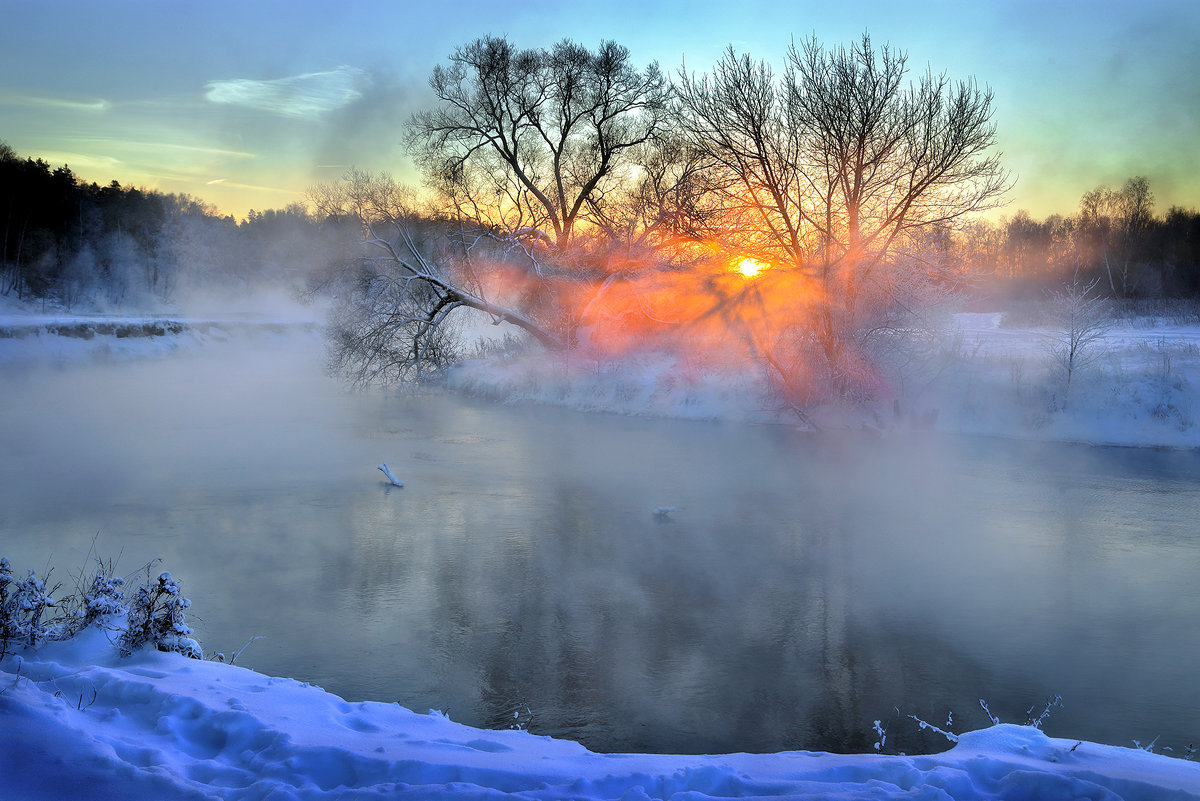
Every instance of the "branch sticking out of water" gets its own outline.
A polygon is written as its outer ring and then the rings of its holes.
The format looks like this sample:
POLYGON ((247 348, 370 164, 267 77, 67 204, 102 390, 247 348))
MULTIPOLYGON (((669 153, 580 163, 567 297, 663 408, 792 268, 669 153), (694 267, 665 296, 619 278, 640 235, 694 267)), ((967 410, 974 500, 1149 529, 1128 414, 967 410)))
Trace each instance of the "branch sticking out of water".
POLYGON ((386 462, 379 465, 378 469, 383 472, 386 477, 391 484, 391 485, 400 487, 404 486, 403 482, 396 478, 389 468, 386 462))

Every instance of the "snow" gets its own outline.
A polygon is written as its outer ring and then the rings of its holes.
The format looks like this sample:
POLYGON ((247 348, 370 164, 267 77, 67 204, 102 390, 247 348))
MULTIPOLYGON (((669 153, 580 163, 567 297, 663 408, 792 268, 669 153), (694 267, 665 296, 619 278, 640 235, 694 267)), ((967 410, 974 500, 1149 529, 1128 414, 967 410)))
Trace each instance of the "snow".
MULTIPOLYGON (((1200 448, 1200 326, 1172 324, 1159 320, 1124 321, 1113 325, 1094 349, 1090 363, 1074 378, 1069 397, 1064 397, 1062 376, 1057 373, 1049 350, 1060 333, 1048 328, 1005 326, 1002 313, 963 313, 954 315, 924 358, 898 371, 886 395, 877 405, 850 409, 832 406, 808 410, 810 419, 826 429, 924 427, 947 433, 1128 446, 1200 448)), ((710 366, 689 354, 635 353, 612 358, 576 352, 558 358, 539 353, 470 361, 450 375, 451 388, 499 401, 553 404, 584 410, 643 416, 797 424, 800 418, 771 402, 763 369, 710 366)))
MULTIPOLYGON (((591 753, 579 744, 515 730, 491 731, 465 727, 436 712, 420 714, 393 704, 348 701, 296 680, 266 676, 238 666, 143 649, 123 658, 110 640, 113 634, 95 626, 73 639, 0 658, 0 798, 28 801, 69 798, 108 799, 623 799, 802 798, 823 799, 1200 799, 1200 764, 1139 749, 1050 738, 1037 728, 1002 724, 960 734, 952 749, 936 755, 841 755, 807 752, 694 756, 591 753)), ((1171 447, 1200 447, 1195 389, 1200 383, 1200 326, 1125 323, 1107 332, 1101 355, 1063 408, 1047 358, 1048 330, 1005 328, 999 314, 956 315, 938 355, 949 366, 896 387, 898 417, 888 406, 857 418, 826 409, 820 420, 887 428, 936 417, 936 429, 951 432, 1171 447)), ((796 422, 765 403, 761 375, 701 368, 681 357, 650 353, 610 362, 574 355, 563 361, 536 355, 468 364, 453 375, 450 386, 504 400, 562 404, 590 410, 690 418, 796 422)), ((105 333, 78 340, 49 333, 50 319, 4 318, 0 330, 29 329, 0 339, 0 366, 151 357, 229 337, 228 322, 163 336, 133 339, 105 333)))
POLYGON ((178 316, 163 317, 131 316, 0 315, 0 369, 52 367, 121 362, 174 355, 229 342, 247 336, 293 336, 297 333, 306 333, 317 339, 319 326, 314 321, 258 316, 209 316, 198 318, 178 316))
POLYGON ((218 311, 195 302, 189 309, 150 314, 142 311, 125 311, 77 313, 20 302, 0 295, 0 369, 47 367, 118 362, 173 355, 228 342, 247 335, 290 336, 303 332, 318 337, 322 309, 268 297, 248 297, 241 309, 226 301, 218 311))
POLYGON ((457 724, 439 712, 419 714, 396 705, 374 702, 351 703, 306 683, 266 676, 237 666, 146 649, 123 659, 97 625, 70 641, 46 644, 37 651, 11 654, 0 661, 0 796, 28 801, 69 798, 136 799, 642 799, 782 798, 843 799, 1200 799, 1200 764, 1140 750, 1051 738, 1029 726, 1000 725, 963 734, 948 752, 929 756, 842 755, 808 752, 699 756, 592 753, 575 743, 513 730, 479 730, 457 724))

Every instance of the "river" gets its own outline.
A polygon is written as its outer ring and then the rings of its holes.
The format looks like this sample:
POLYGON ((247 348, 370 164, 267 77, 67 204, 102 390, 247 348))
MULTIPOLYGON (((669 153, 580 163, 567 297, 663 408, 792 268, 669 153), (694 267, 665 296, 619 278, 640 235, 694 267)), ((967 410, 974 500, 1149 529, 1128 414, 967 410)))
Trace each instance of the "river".
POLYGON ((640 419, 531 406, 502 406, 445 394, 350 393, 322 374, 317 335, 273 332, 174 355, 54 368, 9 368, 0 377, 0 551, 20 571, 48 566, 69 587, 93 550, 129 575, 151 560, 180 579, 205 653, 231 654, 256 635, 236 664, 315 683, 350 700, 394 701, 419 711, 438 708, 458 722, 569 737, 601 752, 870 751, 876 718, 889 729, 889 749, 941 748, 948 743, 917 729, 909 714, 958 731, 988 724, 980 699, 1004 722, 1023 722, 1056 693, 1064 699, 1043 725, 1053 735, 1128 745, 1135 739, 1180 748, 1200 740, 1200 524, 1200 456, 1194 452, 1099 448, 925 435, 809 435, 790 428, 640 419), (389 488, 375 465, 385 460, 406 486, 389 488))

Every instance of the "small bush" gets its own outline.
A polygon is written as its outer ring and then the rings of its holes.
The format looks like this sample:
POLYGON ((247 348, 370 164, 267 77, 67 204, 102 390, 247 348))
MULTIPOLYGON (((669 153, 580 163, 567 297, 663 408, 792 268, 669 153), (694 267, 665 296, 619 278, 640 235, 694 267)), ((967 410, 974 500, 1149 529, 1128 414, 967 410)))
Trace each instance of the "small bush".
POLYGON ((160 651, 175 652, 199 659, 202 655, 199 645, 190 636, 193 630, 186 625, 184 611, 190 607, 190 601, 181 594, 178 583, 169 572, 163 572, 158 576, 156 584, 140 586, 128 609, 126 628, 118 643, 121 652, 127 655, 145 646, 152 644, 160 651))
POLYGON ((11 643, 23 647, 31 647, 47 637, 53 629, 53 624, 42 619, 46 610, 56 605, 50 595, 57 589, 57 585, 48 591, 45 582, 37 577, 32 569, 24 579, 18 580, 13 579, 11 564, 7 558, 0 558, 0 656, 7 654, 11 643))
POLYGON ((116 644, 124 656, 151 644, 160 651, 176 652, 192 658, 202 658, 202 652, 185 620, 185 613, 191 602, 180 593, 178 581, 165 571, 152 583, 147 566, 147 579, 129 599, 124 593, 127 581, 114 575, 112 563, 102 563, 85 589, 82 581, 77 582, 78 592, 55 601, 53 597, 61 585, 50 587, 31 570, 24 579, 14 580, 10 561, 0 557, 0 658, 13 647, 32 648, 44 642, 68 639, 94 624, 111 621, 114 629, 121 632, 116 644), (54 616, 46 619, 47 610, 54 610, 54 616))

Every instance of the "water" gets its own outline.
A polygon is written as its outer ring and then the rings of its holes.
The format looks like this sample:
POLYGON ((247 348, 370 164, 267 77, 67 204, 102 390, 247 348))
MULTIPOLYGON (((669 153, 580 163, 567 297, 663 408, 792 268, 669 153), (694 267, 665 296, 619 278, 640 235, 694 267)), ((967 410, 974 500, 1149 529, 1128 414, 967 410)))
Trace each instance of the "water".
POLYGON ((7 370, 0 394, 0 550, 18 570, 50 564, 68 585, 92 547, 130 573, 153 558, 182 581, 204 649, 229 654, 258 634, 237 664, 313 682, 349 699, 395 701, 419 711, 442 709, 459 722, 574 738, 599 751, 701 752, 871 749, 873 719, 885 721, 891 746, 912 751, 947 744, 918 733, 908 714, 960 730, 986 725, 980 697, 1006 722, 1022 722, 1053 693, 1065 700, 1044 725, 1051 734, 1129 745, 1134 738, 1179 748, 1200 739, 1200 588, 1200 456, 1194 453, 1025 444, 976 439, 802 435, 787 428, 641 420, 536 407, 499 407, 446 395, 400 398, 348 394, 320 375, 318 342, 272 335, 163 359, 51 370, 7 370), (390 489, 374 466, 386 460, 407 486, 390 489), (678 507, 665 521, 651 512, 663 505, 678 507))

